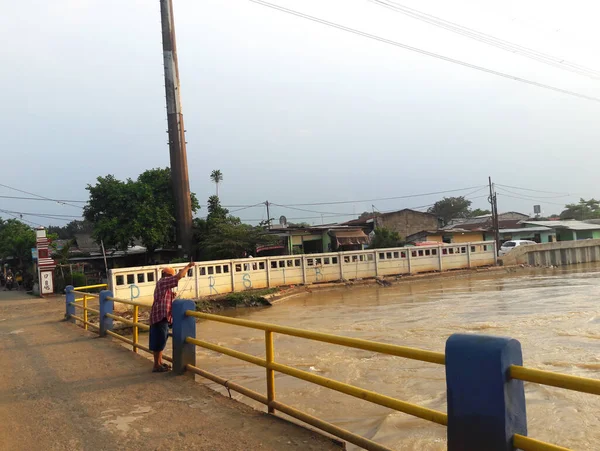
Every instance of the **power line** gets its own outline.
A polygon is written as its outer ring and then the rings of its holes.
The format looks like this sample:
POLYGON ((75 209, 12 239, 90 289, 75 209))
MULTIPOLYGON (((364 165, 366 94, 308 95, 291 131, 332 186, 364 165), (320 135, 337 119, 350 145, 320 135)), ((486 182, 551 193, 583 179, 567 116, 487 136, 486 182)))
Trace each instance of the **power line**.
MULTIPOLYGON (((527 194, 525 194, 510 190, 501 186, 496 185, 496 188, 502 191, 515 195, 531 197, 534 197, 527 194)), ((534 198, 539 199, 556 199, 570 196, 570 194, 560 194, 562 195, 542 196, 537 196, 534 198)))
POLYGON ((507 197, 517 199, 532 201, 538 201, 538 202, 547 204, 556 205, 563 207, 565 207, 565 206, 564 202, 563 204, 555 202, 552 202, 544 200, 540 200, 532 198, 528 198, 517 196, 515 196, 503 193, 499 193, 497 194, 503 197, 507 197))
POLYGON ((288 209, 307 212, 324 214, 333 215, 344 216, 351 215, 355 215, 355 213, 349 214, 351 213, 341 213, 329 212, 325 212, 314 210, 299 208, 291 206, 283 205, 275 203, 270 203, 271 205, 283 208, 288 209))
MULTIPOLYGON (((0 198, 7 199, 25 200, 44 201, 48 201, 61 203, 66 205, 71 205, 67 203, 65 204, 65 202, 73 202, 86 203, 87 201, 70 200, 56 199, 49 199, 30 197, 12 196, 0 195, 0 198)), ((82 208, 84 207, 78 206, 73 206, 78 208, 82 208)))
POLYGON ((363 203, 381 201, 394 200, 428 196, 433 195, 445 194, 475 189, 479 190, 487 186, 479 185, 481 186, 473 186, 464 188, 449 190, 433 192, 390 197, 384 198, 369 199, 357 200, 339 201, 325 202, 303 203, 280 205, 287 207, 309 206, 328 205, 348 204, 355 203, 363 203))
POLYGON ((391 9, 413 18, 433 25, 509 52, 518 54, 545 64, 565 70, 596 79, 600 78, 600 72, 575 63, 572 63, 562 58, 551 55, 517 44, 490 35, 443 19, 408 7, 391 0, 369 0, 371 3, 391 9))
MULTIPOLYGON (((251 208, 260 207, 264 206, 264 203, 262 202, 258 203, 253 205, 243 206, 240 208, 231 211, 228 213, 232 213, 245 210, 251 208)), ((228 207, 224 207, 222 208, 226 208, 228 207)))
MULTIPOLYGON (((299 217, 288 218, 286 219, 291 220, 321 219, 321 217, 327 218, 342 217, 346 217, 351 216, 355 217, 359 216, 355 213, 350 214, 350 213, 339 214, 333 213, 325 213, 324 211, 322 215, 323 216, 299 217)), ((381 211, 382 214, 387 213, 395 212, 404 209, 416 210, 431 207, 435 205, 435 203, 431 204, 416 206, 407 207, 381 211)), ((465 197, 465 199, 472 200, 481 198, 488 197, 488 193, 484 195, 477 196, 471 197, 465 197)), ((242 218, 239 220, 249 222, 253 222, 262 221, 259 219, 242 218)), ((473 192, 481 191, 481 188, 473 192)), ((305 211, 311 211, 310 209, 305 211)))
POLYGON ((22 218, 7 211, 3 210, 0 209, 0 212, 2 212, 11 216, 18 220, 37 226, 41 227, 45 227, 44 225, 27 220, 22 218))
POLYGON ((514 186, 495 183, 496 186, 500 186, 500 187, 516 189, 526 191, 536 192, 540 193, 549 194, 563 194, 567 196, 571 195, 573 194, 550 191, 547 191, 534 189, 519 187, 514 186))
POLYGON ((596 102, 600 102, 600 98, 594 97, 530 80, 462 61, 418 48, 385 38, 348 27, 299 12, 260 0, 248 0, 251 2, 277 10, 302 18, 364 37, 428 56, 439 59, 465 67, 495 75, 500 77, 546 89, 580 98, 596 102))
POLYGON ((38 213, 24 212, 5 210, 1 210, 8 213, 12 213, 16 214, 32 216, 41 216, 43 217, 48 216, 52 217, 69 218, 80 219, 81 215, 78 216, 74 215, 53 214, 51 213, 38 213))
POLYGON ((22 193, 34 196, 40 200, 50 201, 59 203, 60 204, 71 206, 77 208, 84 208, 82 207, 77 205, 73 205, 68 202, 80 202, 78 201, 67 201, 55 199, 53 199, 34 193, 26 191, 16 188, 3 184, 0 183, 0 187, 2 187, 22 193))

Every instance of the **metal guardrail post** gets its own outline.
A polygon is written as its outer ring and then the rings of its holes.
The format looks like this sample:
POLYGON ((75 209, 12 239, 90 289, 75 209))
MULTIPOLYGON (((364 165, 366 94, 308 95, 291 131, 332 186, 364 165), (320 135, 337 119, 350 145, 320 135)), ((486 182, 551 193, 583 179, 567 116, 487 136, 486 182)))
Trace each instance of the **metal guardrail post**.
POLYGON ((113 298, 113 293, 108 290, 104 290, 100 292, 99 301, 99 309, 100 313, 99 324, 99 335, 103 337, 107 335, 106 332, 113 330, 113 319, 106 316, 106 314, 113 314, 114 310, 114 301, 107 299, 108 297, 113 298))
POLYGON ((192 316, 186 316, 186 310, 196 311, 196 305, 194 301, 188 300, 175 300, 172 305, 172 317, 173 321, 172 338, 172 348, 173 370, 175 374, 183 374, 186 370, 186 365, 196 365, 196 349, 195 345, 186 342, 186 338, 196 338, 196 319, 192 316))
POLYGON ((66 294, 66 311, 65 318, 67 321, 75 323, 75 321, 72 317, 75 313, 75 307, 73 304, 75 301, 75 293, 73 293, 74 288, 71 284, 65 288, 66 294))
POLYGON ((84 326, 84 330, 88 330, 88 315, 87 306, 88 308, 87 301, 87 295, 84 295, 83 298, 83 312, 84 326))
MULTIPOLYGON (((273 414, 275 411, 271 404, 271 402, 275 401, 275 374, 274 370, 268 368, 266 369, 267 387, 268 413, 273 414)), ((267 364, 274 362, 274 347, 273 332, 269 331, 265 331, 265 335, 266 357, 267 364)))
POLYGON ((446 368, 448 419, 448 451, 513 451, 513 434, 527 435, 526 407, 523 382, 509 377, 510 365, 522 365, 522 355, 520 342, 509 338, 460 334, 454 334, 446 341, 446 368))
MULTIPOLYGON (((136 324, 133 328, 133 333, 132 337, 133 345, 133 351, 134 353, 138 353, 138 349, 136 345, 138 344, 139 340, 139 329, 137 325, 136 324)), ((133 308, 133 321, 134 323, 138 323, 139 317, 139 307, 140 306, 136 305, 133 308)))

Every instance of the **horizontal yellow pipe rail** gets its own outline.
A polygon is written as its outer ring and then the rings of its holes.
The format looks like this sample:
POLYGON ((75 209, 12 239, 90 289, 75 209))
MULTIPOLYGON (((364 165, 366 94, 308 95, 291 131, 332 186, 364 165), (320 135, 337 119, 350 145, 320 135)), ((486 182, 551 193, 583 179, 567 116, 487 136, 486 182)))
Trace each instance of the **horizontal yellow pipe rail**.
POLYGON ((73 293, 81 295, 86 296, 89 298, 99 298, 99 294, 90 293, 79 291, 73 291, 73 293))
POLYGON ((262 367, 267 368, 267 364, 266 360, 245 353, 204 341, 196 339, 190 337, 186 337, 186 342, 192 344, 239 359, 262 367))
POLYGON ((223 378, 214 374, 191 365, 187 365, 186 369, 194 373, 206 378, 227 388, 235 391, 256 401, 276 409, 281 412, 340 438, 363 448, 369 451, 391 451, 390 449, 370 440, 327 422, 307 414, 285 404, 275 401, 269 402, 266 397, 254 391, 223 378))
POLYGON ((334 344, 386 354, 421 361, 444 365, 445 363, 445 357, 444 353, 423 350, 402 346, 330 334, 265 323, 240 319, 188 310, 185 315, 209 320, 272 332, 334 344))
POLYGON ((94 313, 98 315, 100 315, 100 311, 89 307, 87 307, 87 311, 94 313))
POLYGON ((134 327, 136 326, 140 329, 147 331, 151 328, 147 325, 142 323, 137 323, 127 319, 123 317, 112 314, 106 313, 107 317, 117 321, 122 322, 129 325, 134 327))
POLYGON ((152 305, 150 305, 136 301, 120 299, 119 298, 107 297, 106 299, 110 301, 116 302, 128 305, 136 306, 145 308, 150 309, 152 305))
POLYGON ((249 362, 254 364, 260 366, 335 390, 363 400, 399 411, 442 425, 447 425, 447 414, 403 401, 371 391, 337 381, 284 365, 276 363, 267 363, 267 361, 251 355, 207 342, 187 337, 186 342, 249 362))
POLYGON ((94 328, 99 329, 99 326, 97 325, 84 320, 83 318, 74 315, 70 315, 70 318, 74 319, 88 326, 90 326, 94 328))
POLYGON ((91 312, 99 315, 100 313, 100 311, 93 308, 88 307, 86 308, 82 305, 77 304, 73 303, 69 303, 69 304, 74 306, 74 307, 79 309, 86 310, 89 312, 91 312))
POLYGON ((513 444, 514 448, 519 449, 525 451, 571 451, 573 450, 544 442, 525 436, 515 434, 513 438, 513 444))
POLYGON ((369 451, 392 451, 391 449, 339 427, 284 404, 277 401, 272 401, 269 405, 275 409, 297 419, 340 438, 361 447, 369 451))
POLYGON ((528 368, 515 365, 511 365, 509 372, 511 378, 546 385, 562 388, 575 391, 593 394, 600 395, 600 380, 551 372, 542 370, 528 368))
POLYGON ((403 401, 371 391, 320 376, 301 370, 274 362, 267 365, 269 368, 282 373, 335 390, 367 401, 436 423, 440 425, 447 426, 448 419, 447 414, 403 401))
POLYGON ((268 401, 267 397, 260 394, 252 390, 232 382, 226 379, 192 365, 186 365, 186 369, 192 372, 230 389, 240 393, 252 399, 265 405, 268 405, 268 401))
MULTIPOLYGON (((144 346, 137 344, 134 345, 134 342, 131 340, 116 333, 112 331, 107 330, 106 332, 107 334, 130 345, 145 351, 151 354, 154 352, 150 350, 150 349, 144 346)), ((172 357, 171 357, 167 355, 163 355, 163 359, 169 362, 172 362, 172 357)))
POLYGON ((74 287, 74 291, 78 290, 93 289, 103 288, 107 288, 109 286, 106 284, 98 284, 94 285, 91 285, 74 287))

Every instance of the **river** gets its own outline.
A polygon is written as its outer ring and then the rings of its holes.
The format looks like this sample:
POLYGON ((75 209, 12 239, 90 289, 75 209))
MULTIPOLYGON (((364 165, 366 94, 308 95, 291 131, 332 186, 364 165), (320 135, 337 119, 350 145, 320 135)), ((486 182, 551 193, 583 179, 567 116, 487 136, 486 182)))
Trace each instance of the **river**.
MULTIPOLYGON (((443 352, 446 338, 453 333, 471 333, 510 336, 522 342, 525 366, 600 379, 600 360, 598 349, 600 342, 600 264, 589 264, 551 269, 522 269, 516 272, 502 271, 477 272, 454 278, 431 278, 398 283, 391 287, 359 286, 312 290, 265 309, 246 309, 229 313, 242 318, 443 352)), ((275 334, 275 359, 279 362, 437 410, 446 411, 444 366, 362 351, 275 334)), ((276 396, 278 400, 398 450, 446 450, 446 428, 281 374, 276 374, 276 396)), ((600 397, 572 392, 562 389, 526 383, 529 436, 577 450, 600 450, 600 397)), ((198 365, 203 368, 261 393, 266 393, 265 370, 220 354, 198 348, 198 365)), ((264 332, 202 320, 196 329, 199 338, 264 358, 264 332)), ((223 387, 198 378, 202 382, 226 394, 223 387)), ((254 402, 232 392, 234 397, 248 403, 254 402)))

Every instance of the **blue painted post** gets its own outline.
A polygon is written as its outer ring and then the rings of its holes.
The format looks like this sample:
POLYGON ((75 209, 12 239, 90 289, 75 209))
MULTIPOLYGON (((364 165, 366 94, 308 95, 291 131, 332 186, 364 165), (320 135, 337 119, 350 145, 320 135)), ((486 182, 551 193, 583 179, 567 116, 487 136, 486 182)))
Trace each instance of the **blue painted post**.
POLYGON ((454 334, 446 342, 446 368, 448 419, 448 451, 513 451, 512 440, 515 433, 527 435, 526 408, 523 381, 511 380, 508 375, 510 365, 522 365, 522 355, 520 342, 509 338, 460 334, 454 334))
POLYGON ((99 298, 99 309, 100 313, 99 326, 100 324, 99 336, 103 337, 107 335, 106 332, 113 329, 113 319, 106 317, 106 313, 113 314, 114 310, 114 301, 106 299, 109 297, 113 297, 112 291, 106 290, 101 290, 99 298))
POLYGON ((186 369, 186 365, 190 364, 195 366, 196 362, 196 346, 185 342, 187 337, 196 338, 196 322, 195 317, 186 316, 185 312, 189 310, 195 311, 196 305, 194 301, 188 300, 175 300, 172 305, 172 317, 173 321, 172 336, 172 347, 173 369, 174 373, 180 375, 184 373, 186 369))
POLYGON ((74 288, 71 284, 65 288, 66 294, 66 313, 65 318, 67 321, 75 323, 75 321, 72 317, 75 313, 75 306, 70 304, 75 302, 75 293, 73 293, 74 288))

